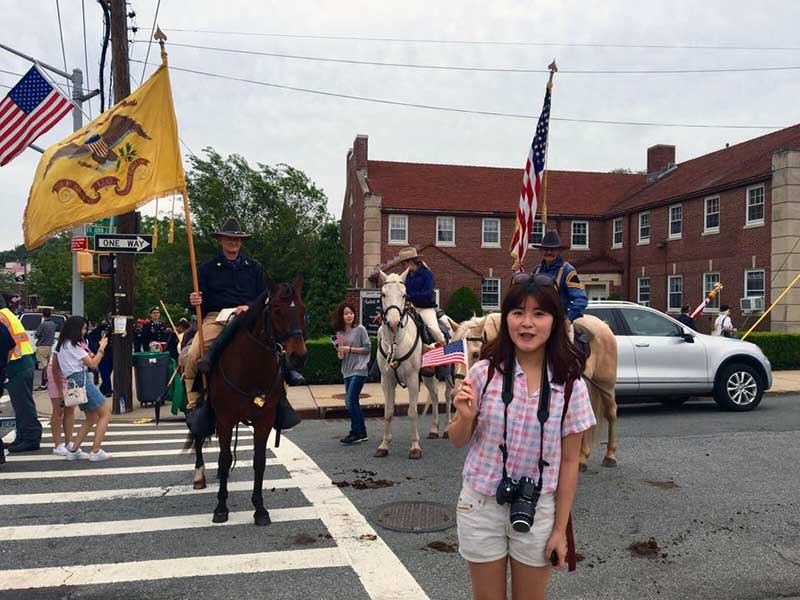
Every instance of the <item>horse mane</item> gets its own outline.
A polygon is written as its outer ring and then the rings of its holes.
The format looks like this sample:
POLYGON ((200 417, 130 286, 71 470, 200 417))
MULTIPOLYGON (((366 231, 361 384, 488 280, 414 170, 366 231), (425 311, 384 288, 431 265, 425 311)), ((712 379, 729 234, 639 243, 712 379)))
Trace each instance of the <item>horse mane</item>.
POLYGON ((456 329, 453 338, 457 340, 466 338, 470 329, 474 327, 483 327, 486 317, 481 317, 473 316, 473 317, 460 323, 456 329))

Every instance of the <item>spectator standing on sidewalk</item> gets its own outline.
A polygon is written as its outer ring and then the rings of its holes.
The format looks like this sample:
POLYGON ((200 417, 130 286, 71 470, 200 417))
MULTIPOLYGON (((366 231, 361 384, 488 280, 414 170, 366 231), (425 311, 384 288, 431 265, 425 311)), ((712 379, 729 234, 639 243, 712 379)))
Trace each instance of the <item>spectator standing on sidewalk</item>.
POLYGON ((368 364, 370 356, 371 344, 367 330, 364 326, 355 324, 355 310, 352 305, 344 300, 334 309, 332 323, 333 328, 336 332, 335 342, 338 357, 342 362, 341 370, 345 386, 346 400, 346 406, 351 419, 351 428, 349 434, 340 440, 343 445, 350 445, 363 442, 368 440, 364 419, 359 402, 359 397, 368 373, 368 364))
MULTIPOLYGON (((104 397, 110 397, 112 394, 112 381, 113 359, 112 346, 108 345, 98 366, 100 382, 99 388, 104 397)), ((99 343, 103 336, 109 339, 112 334, 113 328, 111 313, 109 313, 105 321, 102 321, 88 334, 87 339, 89 346, 89 350, 93 353, 97 353, 99 348, 99 343)), ((95 377, 95 382, 97 385, 97 380, 95 377)))
POLYGON ((48 378, 47 369, 52 347, 55 341, 55 335, 57 330, 57 326, 51 317, 51 308, 43 308, 42 313, 43 319, 38 328, 35 334, 36 348, 36 358, 38 365, 42 372, 40 390, 47 389, 47 384, 48 378))
POLYGON ((85 458, 93 462, 108 460, 112 456, 103 451, 101 447, 111 416, 109 405, 87 373, 87 368, 96 368, 103 356, 109 338, 102 336, 97 353, 92 355, 83 341, 87 331, 87 321, 81 316, 74 315, 68 318, 62 330, 56 350, 61 371, 67 380, 80 387, 86 387, 86 403, 79 405, 86 416, 74 442, 72 451, 67 451, 65 458, 70 461, 85 458), (87 454, 79 448, 93 426, 96 426, 94 436, 92 451, 87 454))
POLYGON ((52 413, 50 424, 54 447, 53 454, 62 456, 66 456, 68 451, 74 451, 72 443, 74 420, 74 406, 65 407, 63 399, 65 383, 63 375, 59 365, 57 353, 53 353, 47 366, 48 381, 47 390, 52 406, 52 413), (62 431, 64 435, 64 441, 62 442, 62 431))
POLYGON ((10 452, 24 452, 38 450, 40 446, 42 427, 37 417, 33 394, 34 368, 34 351, 24 327, 18 318, 6 305, 4 297, 0 296, 0 323, 11 336, 15 346, 3 355, 3 361, 7 363, 4 374, 8 379, 7 388, 15 414, 16 422, 16 438, 9 447, 10 452))

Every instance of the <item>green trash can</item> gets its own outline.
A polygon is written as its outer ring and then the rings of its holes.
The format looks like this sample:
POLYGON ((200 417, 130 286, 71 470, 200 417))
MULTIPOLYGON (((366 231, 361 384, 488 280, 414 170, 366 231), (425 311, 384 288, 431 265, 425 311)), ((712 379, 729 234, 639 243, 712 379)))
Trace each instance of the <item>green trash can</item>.
POLYGON ((162 402, 167 390, 167 385, 169 380, 170 358, 169 352, 140 352, 133 354, 134 369, 137 397, 141 405, 149 405, 162 402))

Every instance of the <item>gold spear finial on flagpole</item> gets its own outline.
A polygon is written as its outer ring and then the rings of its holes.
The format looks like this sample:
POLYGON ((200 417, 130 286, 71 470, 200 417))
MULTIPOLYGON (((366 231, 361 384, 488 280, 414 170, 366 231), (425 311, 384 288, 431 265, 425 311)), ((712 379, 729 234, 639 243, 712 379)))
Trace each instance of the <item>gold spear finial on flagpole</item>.
POLYGON ((167 65, 167 54, 165 48, 165 41, 167 40, 167 36, 159 29, 161 28, 157 26, 155 32, 153 36, 155 40, 159 41, 162 65, 167 65))

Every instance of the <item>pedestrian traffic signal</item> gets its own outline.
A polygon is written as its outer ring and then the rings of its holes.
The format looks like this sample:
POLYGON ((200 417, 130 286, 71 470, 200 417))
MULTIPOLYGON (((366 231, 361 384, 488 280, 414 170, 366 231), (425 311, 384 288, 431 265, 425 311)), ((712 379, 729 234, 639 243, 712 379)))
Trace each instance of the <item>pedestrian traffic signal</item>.
POLYGON ((94 271, 93 268, 93 257, 91 253, 87 251, 76 251, 77 267, 78 273, 81 275, 92 275, 94 271))
POLYGON ((102 254, 98 256, 98 273, 102 275, 111 275, 113 271, 113 257, 110 255, 102 255, 102 254))

